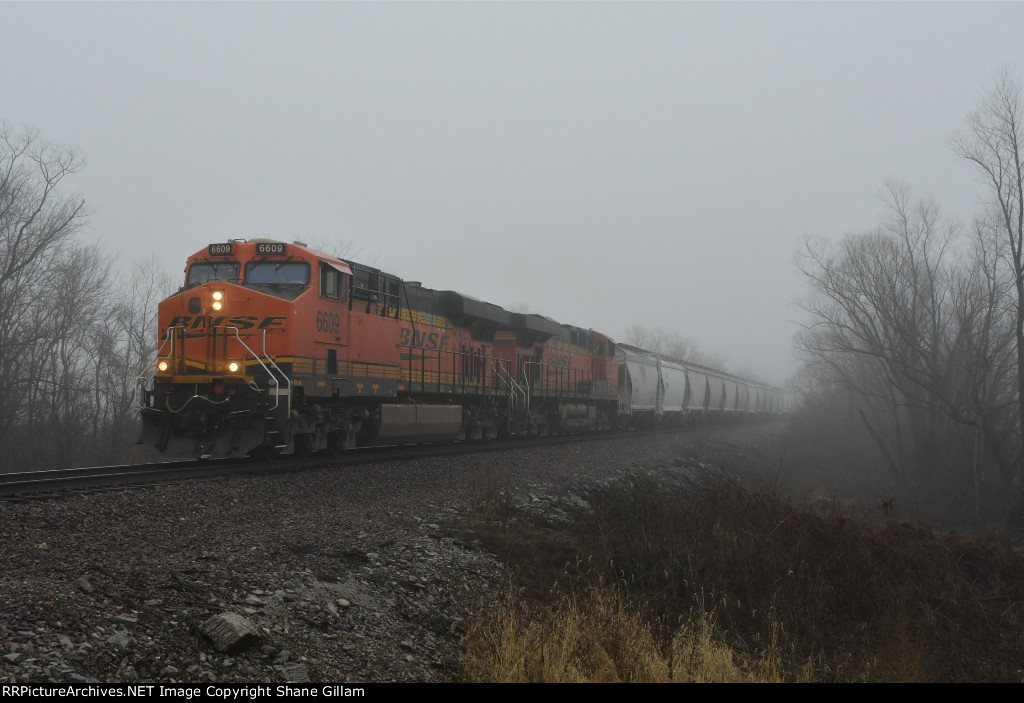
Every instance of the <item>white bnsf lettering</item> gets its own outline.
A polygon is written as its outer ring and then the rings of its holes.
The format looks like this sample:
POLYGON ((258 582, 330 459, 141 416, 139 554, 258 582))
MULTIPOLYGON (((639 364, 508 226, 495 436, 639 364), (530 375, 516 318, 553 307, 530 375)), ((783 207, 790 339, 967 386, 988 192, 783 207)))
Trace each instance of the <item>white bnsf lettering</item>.
POLYGON ((283 254, 285 251, 285 243, 257 243, 256 248, 257 254, 283 254))

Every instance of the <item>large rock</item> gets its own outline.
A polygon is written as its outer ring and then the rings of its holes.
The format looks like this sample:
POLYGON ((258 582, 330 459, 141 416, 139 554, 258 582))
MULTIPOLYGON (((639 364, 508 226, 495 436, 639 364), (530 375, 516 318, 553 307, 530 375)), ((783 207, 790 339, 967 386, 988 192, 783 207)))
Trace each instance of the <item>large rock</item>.
POLYGON ((260 637, 254 626, 242 616, 236 613, 225 613, 211 617, 200 626, 199 632, 209 639, 218 652, 229 653, 235 653, 243 651, 260 643, 260 637))
POLYGON ((311 681, 305 664, 296 662, 294 663, 288 663, 283 665, 283 670, 288 681, 294 683, 308 683, 311 681))

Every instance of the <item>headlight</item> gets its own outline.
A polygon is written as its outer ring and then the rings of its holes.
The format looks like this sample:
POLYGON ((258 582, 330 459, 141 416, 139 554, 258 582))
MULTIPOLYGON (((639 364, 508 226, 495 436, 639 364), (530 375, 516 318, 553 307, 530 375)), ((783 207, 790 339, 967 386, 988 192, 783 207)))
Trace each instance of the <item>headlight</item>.
POLYGON ((157 365, 157 367, 160 372, 164 372, 168 370, 169 366, 168 362, 165 360, 160 360, 157 365))
POLYGON ((228 365, 229 372, 233 373, 237 373, 241 367, 238 361, 231 361, 228 365))
POLYGON ((212 297, 213 301, 211 306, 213 310, 218 311, 222 310, 223 306, 224 292, 217 290, 212 292, 212 297))

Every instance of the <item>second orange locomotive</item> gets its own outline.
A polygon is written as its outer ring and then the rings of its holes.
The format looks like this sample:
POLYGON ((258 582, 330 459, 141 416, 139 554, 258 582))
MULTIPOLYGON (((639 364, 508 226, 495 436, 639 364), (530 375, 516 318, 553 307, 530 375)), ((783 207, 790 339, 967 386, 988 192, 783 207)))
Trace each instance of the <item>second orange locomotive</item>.
POLYGON ((611 428, 617 418, 617 373, 613 341, 597 332, 562 325, 540 315, 515 313, 455 292, 435 290, 296 244, 265 240, 235 240, 211 245, 187 260, 185 287, 159 305, 160 344, 153 386, 145 388, 142 412, 144 441, 169 455, 212 456, 344 449, 357 445, 449 440, 611 428))

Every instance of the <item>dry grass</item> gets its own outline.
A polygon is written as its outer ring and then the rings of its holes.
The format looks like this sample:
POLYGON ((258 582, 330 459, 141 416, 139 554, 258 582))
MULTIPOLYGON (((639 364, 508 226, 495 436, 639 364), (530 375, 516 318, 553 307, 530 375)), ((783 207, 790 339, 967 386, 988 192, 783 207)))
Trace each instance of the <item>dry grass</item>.
POLYGON ((936 534, 904 523, 870 525, 847 519, 835 509, 826 514, 805 511, 767 492, 750 490, 730 481, 711 483, 698 490, 669 485, 658 476, 638 476, 629 482, 592 491, 586 498, 592 510, 578 513, 575 524, 565 530, 532 522, 520 514, 514 522, 471 525, 487 546, 505 559, 514 574, 515 596, 494 612, 480 615, 467 634, 466 680, 535 681, 1020 681, 1020 653, 1024 635, 1024 554, 998 544, 936 534))
POLYGON ((484 619, 478 619, 466 634, 463 679, 472 682, 551 683, 615 683, 772 682, 781 680, 777 662, 770 657, 742 658, 723 642, 716 630, 712 613, 702 613, 696 622, 681 625, 668 642, 662 642, 640 610, 630 606, 618 588, 603 584, 587 588, 583 593, 572 592, 556 594, 548 605, 535 605, 514 596, 484 619))

